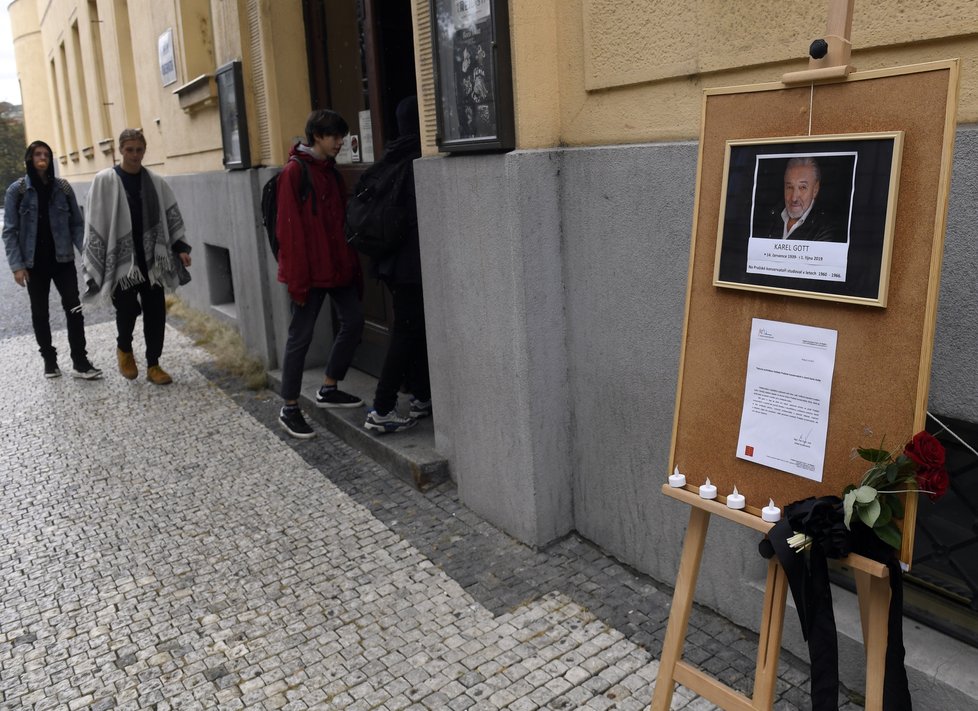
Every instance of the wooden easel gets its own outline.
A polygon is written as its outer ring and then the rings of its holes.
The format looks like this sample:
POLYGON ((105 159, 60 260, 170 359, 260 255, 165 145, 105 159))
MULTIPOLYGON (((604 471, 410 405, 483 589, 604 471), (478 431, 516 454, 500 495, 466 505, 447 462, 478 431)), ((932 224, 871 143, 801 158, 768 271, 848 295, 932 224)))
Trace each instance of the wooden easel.
MULTIPOLYGON (((716 209, 700 200, 705 172, 710 178, 707 194, 721 193, 719 147, 724 138, 805 134, 805 128, 798 126, 719 129, 708 98, 704 106, 704 125, 701 140, 687 310, 670 468, 679 450, 685 466, 703 471, 718 471, 718 462, 710 461, 690 439, 690 432, 716 431, 737 418, 733 410, 722 411, 722 402, 734 402, 733 392, 714 393, 726 384, 734 392, 739 381, 712 381, 708 375, 719 367, 711 354, 707 372, 697 355, 690 360, 689 347, 703 347, 705 333, 714 345, 716 319, 737 323, 770 307, 769 302, 735 300, 712 289, 709 271, 715 248, 709 239, 718 221, 716 209), (691 337, 692 313, 698 314, 695 334, 691 337), (691 382, 689 395, 684 387, 687 377, 691 382), (708 127, 713 140, 707 146, 708 127)), ((664 484, 662 493, 691 507, 658 674, 650 711, 668 711, 677 682, 728 711, 762 711, 773 706, 788 587, 786 574, 775 558, 768 565, 753 691, 749 698, 681 659, 711 515, 717 515, 766 535, 774 524, 763 521, 757 508, 741 511, 728 508, 722 495, 719 500, 703 500, 693 486, 674 488, 664 484)), ((850 38, 854 0, 828 0, 827 54, 810 60, 808 69, 783 75, 778 98, 767 97, 761 116, 807 116, 807 133, 812 134, 812 104, 806 112, 798 92, 809 85, 839 101, 848 87, 858 84, 850 74, 850 38)), ((881 563, 855 554, 841 561, 854 571, 867 662, 865 698, 867 711, 882 711, 884 670, 890 593, 888 568, 881 563)), ((947 83, 941 90, 949 101, 942 115, 937 110, 931 120, 938 129, 931 150, 940 146, 949 165, 947 135, 957 83, 955 63, 948 63, 947 83)), ((820 102, 817 132, 838 134, 846 124, 825 108, 842 104, 820 102)), ((734 115, 744 115, 748 87, 721 93, 723 110, 734 115)), ((812 304, 797 304, 793 310, 798 321, 840 327, 812 304)), ((891 104, 886 115, 919 138, 925 135, 925 124, 912 124, 899 118, 901 111, 891 104)), ((902 366, 909 379, 919 370, 922 383, 931 354, 926 350, 919 358, 902 366)), ((883 318, 877 313, 851 311, 846 311, 850 337, 864 320, 883 318)), ((722 473, 730 485, 749 479, 756 484, 757 478, 744 476, 742 463, 732 462, 729 470, 722 473)), ((936 190, 938 205, 946 210, 946 165, 942 178, 927 191, 936 190)), ((943 213, 939 213, 935 224, 934 253, 939 255, 943 231, 943 213)), ((922 424, 927 392, 922 393, 917 403, 915 424, 922 424)), ((921 299, 892 300, 892 314, 921 299)), ((940 260, 930 259, 930 283, 936 283, 940 260)), ((891 289, 891 296, 910 288, 907 279, 891 289)), ((724 353, 743 347, 727 338, 724 353)), ((924 315, 932 320, 936 305, 928 303, 924 315)), ((726 363, 742 363, 746 355, 739 352, 726 363)), ((904 190, 909 194, 917 187, 907 181, 904 190)), ((912 548, 912 540, 905 540, 905 556, 912 548)), ((846 414, 858 419, 851 406, 846 414)), ((748 499, 759 500, 760 496, 748 494, 748 499)), ((728 441, 735 433, 723 432, 728 441)), ((867 123, 863 115, 855 123, 867 123)), ((772 317, 782 313, 772 308, 772 317)))
MULTIPOLYGON (((749 698, 681 659, 685 638, 711 514, 717 515, 766 534, 773 525, 752 514, 728 508, 717 500, 703 500, 693 491, 662 485, 663 494, 690 505, 690 520, 685 536, 681 560, 650 711, 669 711, 675 683, 679 683, 727 711, 758 711, 770 709, 773 705, 788 586, 784 570, 774 558, 769 563, 762 613, 753 695, 749 698)), ((867 664, 865 698, 867 711, 882 711, 884 666, 887 641, 887 621, 890 593, 887 568, 882 563, 854 554, 841 561, 853 570, 856 581, 867 664)))

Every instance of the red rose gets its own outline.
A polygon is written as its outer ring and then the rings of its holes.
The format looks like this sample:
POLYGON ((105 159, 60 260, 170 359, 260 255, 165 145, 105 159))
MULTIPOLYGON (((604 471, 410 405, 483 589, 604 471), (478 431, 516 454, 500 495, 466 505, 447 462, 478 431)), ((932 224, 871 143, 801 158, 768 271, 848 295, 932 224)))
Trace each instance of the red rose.
POLYGON ((931 500, 936 500, 942 497, 946 493, 949 483, 949 475, 944 467, 926 467, 919 470, 916 476, 919 489, 927 493, 931 500))
POLYGON ((912 440, 905 447, 904 454, 916 464, 918 469, 935 468, 943 468, 945 461, 945 449, 938 440, 926 431, 922 431, 913 436, 912 440))

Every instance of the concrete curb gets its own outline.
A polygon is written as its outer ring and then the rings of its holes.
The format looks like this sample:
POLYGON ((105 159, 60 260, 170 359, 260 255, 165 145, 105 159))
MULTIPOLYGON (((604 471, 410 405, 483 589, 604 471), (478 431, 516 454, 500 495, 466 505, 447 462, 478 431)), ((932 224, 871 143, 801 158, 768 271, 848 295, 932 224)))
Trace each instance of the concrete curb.
MULTIPOLYGON (((417 426, 410 430, 394 434, 382 435, 367 431, 363 426, 367 411, 372 403, 377 379, 359 371, 351 370, 341 385, 342 389, 363 399, 366 406, 346 409, 320 409, 315 402, 315 394, 322 382, 322 372, 317 368, 304 371, 300 403, 306 416, 311 420, 324 426, 349 445, 359 450, 398 477, 421 491, 425 491, 449 479, 449 468, 447 459, 436 451, 434 445, 434 430, 431 418, 422 419, 417 426)), ((270 389, 278 391, 281 385, 281 370, 275 370, 268 373, 270 389)), ((399 404, 399 410, 406 414, 406 400, 403 396, 399 404)))

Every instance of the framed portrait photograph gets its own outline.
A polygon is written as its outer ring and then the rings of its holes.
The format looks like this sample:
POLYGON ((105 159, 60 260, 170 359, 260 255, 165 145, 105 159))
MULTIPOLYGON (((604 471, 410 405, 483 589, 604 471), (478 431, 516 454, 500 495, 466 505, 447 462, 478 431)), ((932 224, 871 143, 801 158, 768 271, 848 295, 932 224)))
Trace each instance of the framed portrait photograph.
POLYGON ((714 276, 715 286, 885 307, 904 133, 895 132, 727 141, 726 146, 714 276))
POLYGON ((217 69, 215 76, 217 85, 223 149, 223 163, 228 170, 250 168, 250 149, 245 108, 244 91, 241 61, 235 60, 217 69))
POLYGON ((515 148, 515 136, 507 0, 431 0, 433 49, 437 103, 437 145, 443 152, 506 151, 515 148))

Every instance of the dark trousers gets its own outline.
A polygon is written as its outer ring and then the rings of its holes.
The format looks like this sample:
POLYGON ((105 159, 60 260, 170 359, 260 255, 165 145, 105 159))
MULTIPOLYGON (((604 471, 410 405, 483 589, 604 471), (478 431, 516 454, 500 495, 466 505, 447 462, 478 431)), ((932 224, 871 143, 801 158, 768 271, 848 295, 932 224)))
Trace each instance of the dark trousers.
POLYGON ((430 401, 430 384, 423 303, 423 291, 421 285, 395 285, 390 287, 393 301, 394 319, 390 343, 375 393, 373 407, 381 414, 388 414, 396 405, 398 392, 402 384, 406 384, 408 391, 419 400, 430 401))
POLYGON ((113 296, 113 303, 116 311, 117 347, 124 352, 132 352, 133 333, 138 316, 142 313, 147 366, 157 365, 164 345, 165 323, 166 313, 164 291, 162 287, 145 282, 124 290, 117 286, 113 296))
POLYGON ((291 304, 291 318, 282 366, 281 396, 287 401, 297 400, 300 394, 305 358, 312 340, 316 322, 326 297, 329 296, 336 310, 340 328, 335 336, 325 369, 325 375, 338 381, 344 378, 360 342, 364 324, 363 309, 356 286, 329 288, 311 288, 305 305, 291 304))
POLYGON ((79 296, 76 268, 73 262, 63 263, 56 263, 52 265, 29 270, 27 285, 31 308, 32 323, 40 354, 45 358, 53 358, 57 356, 57 352, 52 343, 49 306, 50 287, 53 282, 60 296, 62 306, 66 315, 68 338, 71 358, 75 366, 82 366, 87 362, 86 342, 84 330, 84 321, 79 296))

